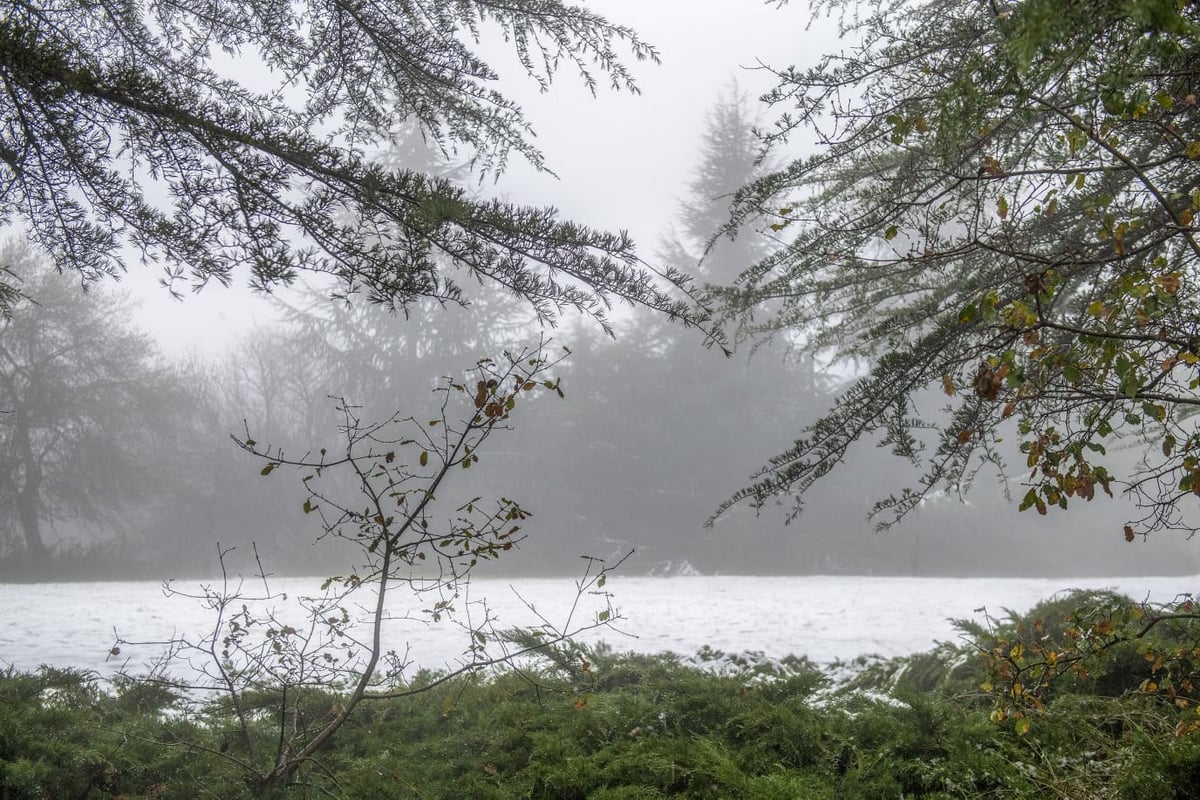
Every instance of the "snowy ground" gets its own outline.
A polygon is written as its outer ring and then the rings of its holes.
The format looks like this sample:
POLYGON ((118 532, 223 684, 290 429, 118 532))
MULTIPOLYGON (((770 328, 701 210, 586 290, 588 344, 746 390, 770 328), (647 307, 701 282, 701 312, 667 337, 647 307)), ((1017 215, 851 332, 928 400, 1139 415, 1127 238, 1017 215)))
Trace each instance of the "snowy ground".
MULTIPOLYGON (((875 653, 886 657, 922 651, 937 641, 954 639, 953 618, 980 618, 983 609, 998 617, 1005 608, 1020 612, 1056 592, 1075 587, 1113 588, 1139 599, 1168 602, 1182 592, 1200 593, 1200 577, 1089 579, 948 579, 824 576, 788 577, 731 577, 689 576, 666 578, 612 578, 606 588, 621 618, 614 627, 582 635, 585 641, 607 640, 617 651, 694 653, 705 646, 728 652, 760 651, 770 658, 802 654, 822 664, 875 653)), ((129 668, 136 673, 157 654, 156 648, 124 648, 119 661, 108 656, 116 629, 125 639, 166 639, 174 633, 198 634, 211 627, 213 617, 195 601, 164 597, 161 585, 151 582, 0 585, 0 605, 8 614, 0 633, 0 664, 27 670, 45 664, 93 669, 109 675, 129 659, 129 668)), ((524 579, 517 581, 476 579, 471 588, 472 599, 487 598, 501 628, 538 622, 516 593, 555 624, 564 625, 576 590, 568 579, 524 579)), ((407 608, 393 603, 393 614, 413 618, 390 621, 385 634, 389 647, 409 650, 413 664, 436 669, 457 663, 468 643, 461 629, 427 623, 419 609, 430 601, 407 608)), ((320 580, 291 578, 273 584, 292 598, 317 592, 320 580)), ((575 613, 575 623, 588 623, 605 607, 605 597, 586 597, 575 613)), ((283 605, 281 612, 300 622, 300 613, 283 605)))

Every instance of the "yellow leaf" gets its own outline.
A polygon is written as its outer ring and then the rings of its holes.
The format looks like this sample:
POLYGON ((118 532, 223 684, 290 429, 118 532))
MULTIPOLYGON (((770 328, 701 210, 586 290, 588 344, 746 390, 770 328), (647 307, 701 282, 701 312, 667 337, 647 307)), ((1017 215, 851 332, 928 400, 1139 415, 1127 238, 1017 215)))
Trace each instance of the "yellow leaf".
POLYGON ((1024 717, 1016 720, 1014 724, 1014 730, 1018 735, 1023 736, 1029 732, 1031 726, 1028 718, 1024 717))
POLYGON ((986 175, 997 177, 1003 175, 1003 170, 998 162, 994 157, 988 156, 984 160, 978 171, 979 176, 986 175))
POLYGON ((999 218, 1002 220, 1006 219, 1008 214, 1008 203, 1005 197, 1001 196, 997 202, 997 210, 999 218))

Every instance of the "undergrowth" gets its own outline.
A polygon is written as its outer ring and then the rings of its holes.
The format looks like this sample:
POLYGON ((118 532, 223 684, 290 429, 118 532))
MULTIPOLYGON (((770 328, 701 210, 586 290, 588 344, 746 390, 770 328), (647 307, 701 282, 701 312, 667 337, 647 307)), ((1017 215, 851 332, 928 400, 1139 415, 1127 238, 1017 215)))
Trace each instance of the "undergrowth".
MULTIPOLYGON (((998 717, 991 646, 1035 631, 1049 643, 1068 635, 1083 603, 1128 603, 1126 598, 1077 594, 1049 600, 1026 615, 962 624, 968 639, 909 657, 869 663, 849 680, 834 684, 826 671, 801 658, 774 662, 755 654, 735 656, 708 650, 687 661, 673 655, 638 655, 576 645, 549 650, 513 671, 438 684, 428 672, 414 680, 432 686, 423 695, 366 705, 279 797, 649 800, 653 798, 1027 798, 1200 798, 1200 735, 1181 723, 1196 715, 1195 708, 1144 690, 1154 665, 1146 654, 1191 644, 1195 626, 1163 628, 1161 637, 1122 642, 1097 653, 1089 671, 1043 688, 1041 708, 1028 727, 998 717)), ((230 757, 238 747, 228 706, 219 702, 196 703, 162 688, 132 681, 107 683, 94 674, 45 668, 34 674, 0 673, 0 798, 238 798, 251 796, 230 757)), ((339 697, 317 695, 294 713, 327 714, 339 697)), ((264 691, 256 724, 275 725, 270 691, 264 691)))

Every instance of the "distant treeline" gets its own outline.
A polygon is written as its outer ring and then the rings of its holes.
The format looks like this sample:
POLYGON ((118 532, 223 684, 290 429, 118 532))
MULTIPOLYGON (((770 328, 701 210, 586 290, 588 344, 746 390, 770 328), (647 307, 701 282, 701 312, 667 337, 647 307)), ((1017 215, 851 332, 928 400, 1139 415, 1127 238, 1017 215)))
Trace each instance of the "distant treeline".
MULTIPOLYGON (((0 558, 0 579, 211 574, 220 546, 257 547, 269 571, 289 573, 337 573, 345 556, 304 513, 303 475, 281 469, 262 477, 263 464, 235 446, 247 438, 294 455, 338 451, 338 398, 353 406, 364 421, 426 416, 439 401, 439 378, 463 375, 478 359, 525 347, 541 337, 527 303, 489 287, 468 294, 466 307, 425 302, 399 314, 357 298, 334 300, 316 286, 273 296, 279 322, 254 329, 213 360, 165 361, 144 334, 128 326, 123 297, 97 288, 85 294, 16 241, 4 253, 27 297, 0 326, 0 558)), ((1125 541, 1119 524, 1129 510, 1105 496, 1044 517, 1016 512, 1002 485, 983 473, 969 495, 929 501, 897 528, 878 534, 868 516, 874 501, 902 488, 912 466, 884 449, 865 451, 806 497, 806 510, 786 525, 789 507, 737 508, 711 521, 713 510, 834 399, 855 366, 800 353, 787 338, 739 347, 730 358, 705 344, 702 334, 649 313, 628 312, 611 338, 589 322, 555 329, 550 347, 572 350, 559 369, 560 385, 517 413, 511 431, 492 440, 475 468, 452 481, 456 499, 512 497, 534 514, 522 527, 528 538, 492 572, 574 574, 581 554, 606 558, 635 550, 625 568, 633 573, 676 572, 767 574, 1062 575, 1200 572, 1200 549, 1182 540, 1125 541)), ((757 146, 742 99, 733 95, 716 104, 678 220, 656 249, 658 263, 693 274, 697 290, 724 285, 768 250, 768 238, 748 228, 736 239, 708 240, 726 216, 728 194, 758 174, 757 146)), ((396 145, 408 165, 453 178, 457 170, 413 136, 396 145)), ((1008 487, 1016 493, 1024 471, 1024 458, 1014 451, 1008 487)), ((921 414, 937 415, 943 398, 930 397, 921 414)), ((437 514, 452 515, 455 498, 445 497, 437 514)))

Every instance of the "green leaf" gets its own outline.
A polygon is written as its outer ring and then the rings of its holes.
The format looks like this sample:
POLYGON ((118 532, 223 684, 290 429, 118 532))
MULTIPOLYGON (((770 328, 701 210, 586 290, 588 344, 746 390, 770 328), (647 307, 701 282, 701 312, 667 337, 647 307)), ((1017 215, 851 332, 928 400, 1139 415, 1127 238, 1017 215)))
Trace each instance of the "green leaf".
POLYGON ((267 476, 271 474, 278 464, 274 462, 268 462, 260 471, 260 476, 267 476))
POLYGON ((896 238, 898 234, 898 228, 895 224, 887 228, 884 235, 885 240, 890 241, 896 238))

